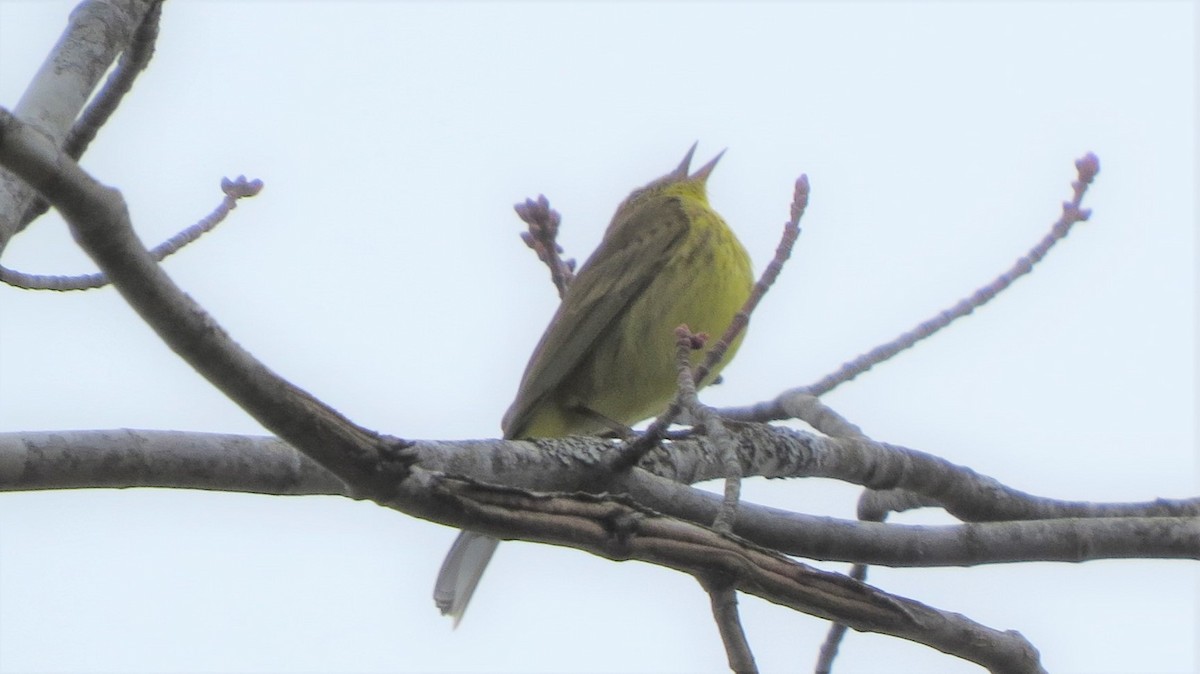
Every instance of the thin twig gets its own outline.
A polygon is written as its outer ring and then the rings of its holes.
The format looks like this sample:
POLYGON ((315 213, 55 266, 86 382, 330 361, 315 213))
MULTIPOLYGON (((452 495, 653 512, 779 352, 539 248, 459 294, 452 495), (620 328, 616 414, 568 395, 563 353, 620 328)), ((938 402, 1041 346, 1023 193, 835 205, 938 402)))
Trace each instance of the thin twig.
MULTIPOLYGON (((832 664, 837 655, 841 643, 849 628, 844 624, 835 622, 832 623, 825 639, 820 648, 817 662, 814 668, 815 674, 830 674, 832 670, 832 664)), ((863 564, 854 564, 851 569, 849 577, 860 582, 865 582, 867 575, 868 566, 863 564)))
MULTIPOLYGON (((847 626, 841 623, 832 623, 825 639, 820 648, 816 665, 814 669, 817 674, 830 674, 833 662, 837 655, 840 644, 847 631, 847 626)), ((880 523, 885 522, 890 511, 876 507, 876 502, 871 498, 880 492, 873 490, 865 489, 860 496, 857 511, 859 521, 880 523)), ((860 582, 865 582, 867 577, 869 565, 861 563, 852 564, 849 576, 860 582)), ((910 492, 901 492, 919 500, 919 496, 910 492)))
POLYGON ((740 620, 736 592, 730 583, 715 583, 710 579, 700 581, 709 596, 714 619, 716 623, 724 645, 730 669, 739 674, 753 674, 759 672, 740 620))
MULTIPOLYGON (((225 195, 221 203, 208 215, 157 246, 149 252, 156 262, 160 262, 213 229, 225 219, 236 206, 239 199, 255 196, 261 191, 263 184, 261 180, 247 180, 243 175, 234 180, 222 179, 221 188, 225 195)), ((63 291, 87 290, 102 287, 111 282, 103 272, 73 276, 29 274, 0 266, 0 281, 12 286, 27 289, 63 291)))
POLYGON ((879 346, 847 363, 833 373, 806 388, 807 392, 817 396, 824 395, 841 384, 847 382, 900 352, 929 337, 990 301, 1019 278, 1029 273, 1057 242, 1066 237, 1076 223, 1087 221, 1091 211, 1080 208, 1083 197, 1099 170, 1099 159, 1092 153, 1088 153, 1076 162, 1077 180, 1072 182, 1073 199, 1062 204, 1062 214, 1042 240, 1015 262, 1011 268, 966 298, 890 342, 879 346))
POLYGON ((696 381, 703 381, 709 372, 723 359, 726 352, 748 325, 749 318, 767 292, 777 279, 792 250, 800 232, 800 221, 807 206, 810 192, 810 185, 806 174, 802 174, 795 182, 793 199, 790 209, 790 219, 785 224, 783 234, 772 259, 755 285, 752 293, 719 340, 708 353, 704 363, 697 368, 695 376, 696 381))
POLYGON ((561 256, 563 249, 556 241, 562 215, 549 207, 548 199, 540 194, 537 200, 528 199, 523 203, 514 205, 514 209, 518 215, 528 226, 528 231, 521 234, 522 239, 526 244, 550 270, 552 281, 562 299, 574 276, 575 263, 573 259, 564 260, 561 256))
MULTIPOLYGON (((832 437, 852 438, 870 442, 859 427, 823 403, 815 396, 800 392, 791 398, 792 412, 796 414, 796 418, 803 420, 817 430, 832 437)), ((833 662, 848 629, 845 624, 834 622, 830 625, 827 635, 820 648, 814 671, 818 674, 830 674, 833 662)), ((867 564, 853 564, 849 577, 864 583, 869 569, 867 564)), ((860 509, 859 520, 868 520, 860 509)), ((864 490, 864 494, 871 493, 870 489, 864 490)))
POLYGON ((440 507, 439 514, 463 513, 457 521, 469 521, 474 530, 491 535, 508 535, 519 530, 521 539, 580 548, 611 559, 640 559, 687 573, 702 583, 728 583, 732 589, 819 617, 844 622, 856 630, 889 634, 929 645, 943 652, 969 659, 995 672, 1043 672, 1036 649, 1018 633, 987 628, 967 618, 884 592, 838 574, 819 571, 789 558, 703 526, 664 517, 637 504, 608 495, 570 494, 545 494, 481 484, 444 474, 420 473, 430 477, 437 502, 455 507, 440 507))
POLYGON ((80 158, 101 128, 116 110, 125 95, 130 92, 136 79, 148 66, 155 52, 162 6, 162 0, 158 0, 150 7, 134 35, 128 48, 123 52, 118 64, 92 102, 75 122, 64 144, 63 151, 74 159, 80 158))
MULTIPOLYGON (((63 152, 77 161, 86 150, 102 126, 108 121, 132 86, 137 77, 148 65, 154 53, 159 30, 162 1, 158 0, 147 11, 128 46, 122 53, 117 65, 93 100, 75 121, 63 144, 63 152)), ((39 197, 32 201, 21 215, 17 231, 24 229, 28 224, 48 210, 48 202, 39 197)))
MULTIPOLYGON (((120 294, 174 352, 272 433, 292 444, 345 482, 359 497, 396 498, 398 484, 411 472, 412 460, 406 450, 410 443, 370 431, 354 423, 325 403, 281 377, 244 349, 191 297, 174 284, 136 236, 122 193, 99 183, 39 133, 0 106, 0 164, 50 200, 70 226, 74 239, 112 280, 120 294)), ((240 187, 232 182, 226 189, 236 192, 240 187)))
POLYGON ((688 410, 696 424, 704 427, 706 436, 713 442, 721 459, 725 481, 722 505, 714 519, 713 528, 720 532, 731 533, 735 522, 741 491, 742 468, 737 452, 737 444, 714 409, 704 404, 699 400, 690 358, 692 352, 702 349, 706 340, 706 335, 692 333, 685 324, 676 328, 677 346, 677 400, 683 409, 688 410))
MULTIPOLYGON (((769 288, 774 283, 788 258, 800 232, 800 221, 807 206, 811 187, 805 173, 796 180, 789 219, 785 224, 783 233, 771 263, 767 266, 748 299, 719 340, 708 353, 703 364, 697 367, 693 375, 695 381, 703 381, 705 377, 722 358, 729 347, 748 324, 749 318, 769 288)), ((634 465, 665 438, 668 429, 682 410, 677 397, 667 409, 654 420, 646 430, 615 452, 612 469, 616 471, 626 470, 634 465)))
POLYGON ((805 422, 821 433, 831 437, 867 439, 865 435, 859 427, 825 404, 816 396, 801 388, 789 390, 777 398, 789 416, 805 422))

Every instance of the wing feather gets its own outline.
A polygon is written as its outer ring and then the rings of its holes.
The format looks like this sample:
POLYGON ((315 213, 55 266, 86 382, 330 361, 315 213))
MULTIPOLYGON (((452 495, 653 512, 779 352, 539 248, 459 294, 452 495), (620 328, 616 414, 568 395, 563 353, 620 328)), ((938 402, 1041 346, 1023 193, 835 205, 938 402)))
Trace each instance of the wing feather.
POLYGON ((504 416, 502 427, 507 438, 520 437, 535 410, 578 368, 593 349, 594 344, 652 282, 663 260, 668 259, 684 240, 688 231, 688 221, 679 198, 671 197, 662 202, 641 205, 625 217, 618 213, 600 245, 579 270, 531 357, 514 402, 504 416))

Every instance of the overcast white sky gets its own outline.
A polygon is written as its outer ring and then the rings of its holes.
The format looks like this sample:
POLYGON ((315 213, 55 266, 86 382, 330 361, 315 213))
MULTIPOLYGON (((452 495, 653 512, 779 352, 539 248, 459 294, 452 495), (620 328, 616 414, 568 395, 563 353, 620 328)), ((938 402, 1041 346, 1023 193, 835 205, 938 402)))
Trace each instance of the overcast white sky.
MULTIPOLYGON (((1082 153, 1097 152, 1103 169, 1086 203, 1095 211, 1036 271, 983 311, 826 398, 873 437, 934 453, 1036 494, 1107 502, 1196 495, 1195 7, 1191 2, 817 3, 243 3, 167 2, 156 59, 83 162, 101 180, 123 190, 143 239, 156 244, 216 204, 220 177, 247 173, 268 186, 216 232, 166 263, 167 271, 244 345, 274 368, 369 428, 416 439, 494 437, 529 353, 557 300, 546 273, 520 242, 511 204, 543 192, 564 215, 563 244, 584 259, 625 193, 672 168, 695 139, 701 161, 727 147, 709 193, 762 268, 773 251, 797 174, 807 172, 814 191, 794 258, 756 316, 738 359, 704 399, 715 405, 752 403, 813 380, 982 285, 1035 242, 1057 216, 1082 153)), ((688 576, 532 544, 502 545, 461 628, 453 632, 429 599, 433 578, 455 531, 351 500, 129 490, 0 495, 0 672, 726 671, 705 595, 688 576)), ((0 431, 131 427, 259 434, 264 431, 165 349, 111 289, 66 295, 0 289, 0 431)), ((931 570, 873 570, 878 586, 1030 638, 1052 672, 1193 672, 1197 665, 1197 563, 1118 561, 931 570)), ((73 2, 0 0, 0 104, 11 109, 63 28, 73 2)), ((764 671, 809 670, 826 624, 748 597, 741 602, 749 638, 764 671)), ((978 669, 903 641, 851 633, 837 672, 974 672, 978 669)), ((42 274, 92 271, 58 219, 48 216, 9 245, 5 265, 42 274)), ((856 489, 809 480, 748 483, 748 500, 851 518, 856 489)), ((898 517, 899 522, 947 522, 933 513, 898 517)))

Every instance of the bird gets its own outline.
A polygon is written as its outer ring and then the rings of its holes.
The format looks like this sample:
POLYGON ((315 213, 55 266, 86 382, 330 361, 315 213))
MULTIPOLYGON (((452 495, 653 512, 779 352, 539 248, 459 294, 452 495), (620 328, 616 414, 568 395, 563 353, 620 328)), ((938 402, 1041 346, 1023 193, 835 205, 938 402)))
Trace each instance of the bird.
MULTIPOLYGON (((754 282, 750 257, 727 223, 710 207, 705 184, 724 151, 689 176, 689 169, 696 147, 695 143, 675 169, 635 190, 619 205, 597 248, 579 269, 529 360, 515 398, 502 419, 503 438, 511 440, 609 434, 665 411, 675 396, 677 376, 675 328, 685 324, 693 333, 722 334, 751 295, 754 282)), ((449 550, 435 583, 434 603, 458 625, 499 540, 464 529, 449 550)), ((696 386, 711 384, 741 345, 740 334, 723 357, 696 386)), ((704 355, 698 351, 691 356, 694 365, 704 355)))

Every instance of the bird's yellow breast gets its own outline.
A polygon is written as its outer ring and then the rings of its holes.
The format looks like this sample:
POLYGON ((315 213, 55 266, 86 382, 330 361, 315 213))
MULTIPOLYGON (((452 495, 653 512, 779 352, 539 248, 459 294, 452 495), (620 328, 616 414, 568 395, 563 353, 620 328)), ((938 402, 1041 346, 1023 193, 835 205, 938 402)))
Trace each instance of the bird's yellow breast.
MULTIPOLYGON (((676 394, 675 327, 686 324, 694 333, 708 333, 710 347, 718 340, 749 296, 754 284, 748 254, 721 217, 710 208, 703 194, 685 192, 669 198, 678 199, 689 224, 681 241, 665 258, 643 261, 656 266, 651 281, 607 327, 573 372, 532 412, 523 437, 556 437, 578 434, 592 434, 611 429, 597 415, 627 426, 661 413, 676 394), (581 407, 595 413, 582 414, 581 407)), ((740 336, 702 384, 710 383, 735 353, 741 341, 740 336)), ((694 353, 693 364, 701 359, 703 351, 694 353)))

